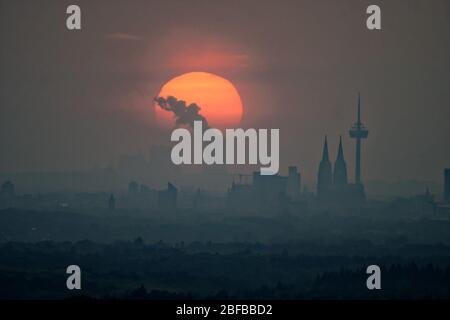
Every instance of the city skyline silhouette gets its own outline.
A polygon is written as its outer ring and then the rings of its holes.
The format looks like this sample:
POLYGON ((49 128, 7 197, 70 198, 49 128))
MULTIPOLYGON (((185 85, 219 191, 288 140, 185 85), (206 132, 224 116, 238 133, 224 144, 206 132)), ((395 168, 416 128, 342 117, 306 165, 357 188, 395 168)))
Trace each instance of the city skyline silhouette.
MULTIPOLYGON (((249 312, 273 306, 273 315, 304 313, 301 300, 450 300, 450 44, 450 1, 397 0, 373 3, 368 0, 301 0, 277 2, 273 0, 114 0, 79 0, 72 5, 62 1, 0 1, 0 300, 76 300, 73 310, 102 301, 113 302, 105 307, 113 311, 125 301, 140 300, 152 317, 158 309, 164 315, 209 315, 257 316, 249 312)), ((314 310, 332 310, 343 304, 322 308, 314 302, 314 310)), ((23 308, 13 303, 14 312, 23 308)), ((33 302, 33 312, 40 302, 33 302)))
MULTIPOLYGON (((448 167, 450 152, 446 145, 450 131, 449 119, 448 68, 448 3, 440 0, 430 7, 415 0, 413 10, 405 13, 401 2, 385 4, 384 30, 371 32, 365 26, 365 4, 355 1, 346 6, 328 1, 321 4, 294 4, 279 6, 268 17, 263 6, 251 1, 242 4, 242 10, 236 11, 224 3, 201 4, 195 12, 186 4, 176 3, 177 11, 171 11, 171 4, 137 2, 133 8, 120 2, 106 6, 105 16, 121 16, 121 20, 95 21, 97 8, 103 7, 101 1, 82 4, 87 13, 85 30, 71 33, 60 25, 59 11, 65 12, 64 4, 52 3, 44 11, 36 4, 13 3, 4 6, 2 20, 6 27, 1 34, 4 45, 0 58, 1 76, 1 107, 0 173, 86 170, 113 165, 121 155, 147 153, 151 146, 167 145, 170 128, 160 128, 155 118, 153 100, 163 84, 175 76, 192 71, 208 71, 229 79, 238 90, 245 108, 239 128, 280 128, 281 167, 286 175, 288 166, 293 164, 303 167, 305 181, 314 181, 323 137, 326 133, 330 139, 330 157, 335 158, 340 134, 347 154, 355 154, 347 132, 350 120, 354 119, 356 92, 361 91, 365 123, 373 132, 365 149, 362 173, 366 180, 399 180, 440 181, 442 168, 448 167), (139 14, 153 10, 164 12, 148 21, 139 14), (163 23, 157 23, 162 16, 171 16, 163 23), (233 20, 232 24, 225 23, 223 17, 233 20), (259 33, 268 27, 268 34, 259 33)), ((348 166, 354 168, 355 157, 347 157, 348 166)))

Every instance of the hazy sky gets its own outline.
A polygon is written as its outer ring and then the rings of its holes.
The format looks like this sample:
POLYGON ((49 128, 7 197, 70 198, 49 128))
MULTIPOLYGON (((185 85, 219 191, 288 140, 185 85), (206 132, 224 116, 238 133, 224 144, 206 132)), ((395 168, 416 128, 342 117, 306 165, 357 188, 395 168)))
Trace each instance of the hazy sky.
POLYGON ((287 165, 298 165, 307 180, 315 179, 324 135, 328 133, 331 158, 336 156, 339 135, 343 134, 344 148, 350 177, 353 181, 354 143, 348 136, 348 129, 355 120, 357 92, 362 91, 362 119, 371 132, 363 147, 363 179, 441 179, 443 168, 450 166, 450 2, 446 0, 426 1, 273 1, 235 1, 229 0, 181 1, 16 1, 0 0, 0 171, 83 169, 116 163, 119 154, 148 152, 150 145, 169 142, 169 131, 156 127, 152 100, 162 85, 174 76, 191 71, 209 71, 227 78, 236 85, 244 104, 243 127, 280 128, 281 170, 285 173, 287 165), (82 9, 82 31, 67 31, 65 24, 67 5, 77 3, 82 9), (379 4, 382 10, 382 31, 370 31, 365 28, 366 9, 369 4, 379 4))

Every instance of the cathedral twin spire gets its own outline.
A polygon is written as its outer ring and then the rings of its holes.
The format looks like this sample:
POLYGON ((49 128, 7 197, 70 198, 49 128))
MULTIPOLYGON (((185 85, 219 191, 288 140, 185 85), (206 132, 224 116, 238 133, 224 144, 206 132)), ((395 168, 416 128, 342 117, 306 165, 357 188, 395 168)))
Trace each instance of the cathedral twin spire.
POLYGON ((328 146, 327 137, 326 135, 323 148, 322 159, 319 166, 318 179, 318 192, 319 196, 325 193, 327 188, 332 184, 339 185, 347 184, 347 173, 346 162, 345 162, 342 144, 342 138, 340 137, 338 152, 336 160, 334 164, 334 170, 332 170, 331 163, 329 159, 328 146))

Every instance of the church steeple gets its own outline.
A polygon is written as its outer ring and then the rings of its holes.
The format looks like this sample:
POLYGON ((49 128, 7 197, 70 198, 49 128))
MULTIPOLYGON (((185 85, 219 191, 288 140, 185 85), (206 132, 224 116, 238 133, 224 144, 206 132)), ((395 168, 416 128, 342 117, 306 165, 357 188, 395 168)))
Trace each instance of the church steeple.
POLYGON ((327 136, 325 134, 325 139, 323 148, 322 161, 329 161, 328 146, 327 140, 327 136))
POLYGON ((346 163, 344 157, 343 149, 342 144, 342 137, 340 137, 338 152, 338 153, 334 166, 334 171, 333 180, 334 184, 347 184, 347 172, 346 163))
POLYGON ((318 177, 317 192, 319 197, 324 197, 327 193, 327 191, 329 187, 332 183, 332 171, 331 164, 329 160, 327 137, 326 135, 325 138, 323 149, 322 159, 319 166, 318 177))
POLYGON ((344 160, 344 157, 342 143, 342 136, 340 136, 338 151, 337 160, 341 160, 340 159, 344 160))

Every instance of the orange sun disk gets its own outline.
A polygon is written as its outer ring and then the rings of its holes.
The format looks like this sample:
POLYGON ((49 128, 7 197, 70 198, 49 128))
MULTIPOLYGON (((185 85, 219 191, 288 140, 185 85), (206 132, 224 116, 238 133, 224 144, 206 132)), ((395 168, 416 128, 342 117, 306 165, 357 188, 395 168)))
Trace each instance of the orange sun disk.
MULTIPOLYGON (((196 103, 201 109, 199 113, 206 118, 210 127, 225 128, 233 128, 241 121, 243 110, 243 106, 239 94, 233 84, 229 81, 221 77, 211 73, 201 72, 190 72, 174 78, 167 82, 161 89, 158 96, 166 98, 169 96, 173 96, 180 100, 184 100, 188 106, 191 103, 196 103)), ((174 127, 175 123, 175 118, 173 113, 162 109, 155 102, 154 106, 158 123, 164 126, 174 127)))

